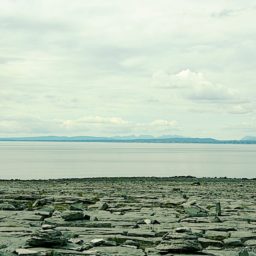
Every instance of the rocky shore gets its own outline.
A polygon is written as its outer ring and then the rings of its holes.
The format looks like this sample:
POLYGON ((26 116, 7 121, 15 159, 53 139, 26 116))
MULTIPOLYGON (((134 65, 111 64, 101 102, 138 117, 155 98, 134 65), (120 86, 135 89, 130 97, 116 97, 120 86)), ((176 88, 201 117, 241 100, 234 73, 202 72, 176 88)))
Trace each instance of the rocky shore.
POLYGON ((173 178, 114 178, 22 181, 18 180, 0 181, 0 255, 43 255, 132 255, 136 256, 177 255, 251 256, 256 255, 256 180, 236 179, 198 179, 191 177, 177 177, 173 178))

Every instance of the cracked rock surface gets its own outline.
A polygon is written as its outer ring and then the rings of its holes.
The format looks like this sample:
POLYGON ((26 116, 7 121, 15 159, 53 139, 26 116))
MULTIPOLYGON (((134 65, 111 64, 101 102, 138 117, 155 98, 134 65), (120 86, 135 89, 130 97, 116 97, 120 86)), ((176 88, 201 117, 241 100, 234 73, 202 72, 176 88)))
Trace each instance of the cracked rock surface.
POLYGON ((19 180, 0 180, 0 255, 39 255, 132 255, 136 256, 173 255, 194 255, 237 256, 242 255, 251 256, 256 255, 256 180, 217 178, 172 177, 174 178, 104 178, 82 179, 42 180, 23 181, 19 180))

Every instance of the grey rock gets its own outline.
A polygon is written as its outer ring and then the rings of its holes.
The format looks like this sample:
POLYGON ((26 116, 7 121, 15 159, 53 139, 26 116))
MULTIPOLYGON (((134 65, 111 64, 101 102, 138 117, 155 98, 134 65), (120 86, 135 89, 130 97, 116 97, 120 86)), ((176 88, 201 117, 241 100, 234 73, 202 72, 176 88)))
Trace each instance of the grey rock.
POLYGON ((110 207, 109 206, 105 201, 104 203, 100 204, 98 208, 100 210, 106 210, 110 207))
POLYGON ((185 213, 187 213, 189 217, 204 217, 208 216, 208 214, 207 210, 203 209, 197 205, 192 205, 194 206, 184 206, 185 213))
POLYGON ((215 240, 217 240, 221 241, 229 237, 229 233, 221 231, 207 231, 204 236, 204 238, 215 240))
POLYGON ((90 217, 87 213, 79 211, 64 211, 61 215, 61 216, 65 221, 69 221, 84 220, 90 220, 90 217))
POLYGON ((81 203, 74 203, 76 204, 71 204, 70 206, 70 210, 77 211, 84 211, 84 205, 81 203))
POLYGON ((174 253, 193 253, 198 252, 202 250, 202 248, 198 241, 194 240, 182 240, 176 239, 178 240, 174 240, 170 243, 161 243, 160 245, 156 246, 156 248, 161 254, 174 253))
POLYGON ((179 228, 177 233, 177 231, 171 232, 164 236, 162 241, 156 248, 161 254, 172 253, 192 253, 199 252, 202 250, 202 246, 199 242, 197 234, 194 233, 188 229, 183 229, 183 232, 179 232, 179 228))
POLYGON ((10 210, 8 211, 12 210, 10 211, 15 210, 16 210, 15 206, 11 204, 7 203, 1 203, 0 206, 0 210, 10 210))
POLYGON ((223 242, 217 240, 213 240, 204 238, 199 238, 198 240, 200 244, 201 244, 203 248, 208 248, 206 247, 212 246, 222 248, 224 244, 223 243, 223 242))
POLYGON ((238 247, 243 245, 242 241, 240 239, 236 238, 228 238, 223 240, 225 246, 230 247, 235 247, 239 246, 238 247))
POLYGON ((238 256, 250 256, 249 251, 246 249, 242 249, 238 254, 238 256))
POLYGON ((15 252, 17 255, 24 256, 38 256, 41 254, 39 253, 38 252, 34 250, 26 249, 20 248, 22 249, 16 249, 15 252))
POLYGON ((221 206, 220 202, 217 202, 216 205, 216 214, 217 216, 221 216, 221 206))
POLYGON ((47 247, 62 246, 66 244, 67 243, 67 239, 63 236, 61 231, 54 229, 48 229, 46 230, 39 230, 34 233, 31 238, 27 241, 28 245, 36 247, 47 247))

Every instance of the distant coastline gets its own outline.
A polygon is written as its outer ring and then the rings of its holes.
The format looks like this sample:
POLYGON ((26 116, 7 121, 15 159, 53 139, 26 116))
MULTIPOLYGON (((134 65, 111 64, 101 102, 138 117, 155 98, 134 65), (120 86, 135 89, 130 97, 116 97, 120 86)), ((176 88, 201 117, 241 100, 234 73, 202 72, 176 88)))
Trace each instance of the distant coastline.
POLYGON ((250 181, 255 182, 256 178, 254 177, 250 178, 244 177, 228 177, 224 176, 210 177, 200 177, 188 175, 186 176, 107 176, 97 177, 67 178, 49 178, 27 179, 21 179, 17 178, 11 179, 1 179, 0 177, 0 182, 5 181, 10 181, 29 182, 34 181, 38 182, 53 181, 59 182, 68 181, 85 182, 83 181, 104 182, 108 181, 117 182, 122 182, 135 181, 139 182, 142 181, 169 182, 173 181, 173 182, 177 181, 188 182, 195 182, 194 186, 195 185, 201 185, 197 182, 233 182, 250 181))
POLYGON ((28 142, 103 142, 107 143, 111 142, 122 143, 185 143, 202 144, 200 143, 207 144, 256 144, 256 137, 245 137, 239 140, 220 140, 212 138, 194 138, 186 137, 172 136, 168 137, 166 136, 162 137, 144 136, 146 137, 141 136, 135 137, 137 136, 125 137, 102 137, 80 136, 69 137, 67 136, 42 136, 38 137, 18 137, 0 138, 0 141, 14 141, 19 142, 17 141, 28 142))

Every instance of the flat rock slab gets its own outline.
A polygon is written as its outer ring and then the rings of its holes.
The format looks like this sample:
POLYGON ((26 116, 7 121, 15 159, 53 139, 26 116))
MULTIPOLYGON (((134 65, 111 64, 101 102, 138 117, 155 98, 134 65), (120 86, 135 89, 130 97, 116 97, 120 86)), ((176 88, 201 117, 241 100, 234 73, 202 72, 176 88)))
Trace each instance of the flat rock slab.
POLYGON ((177 177, 175 178, 114 178, 23 181, 16 180, 8 181, 0 180, 0 251, 0 255, 6 256, 17 255, 37 255, 42 256, 47 254, 58 255, 131 255, 138 256, 143 255, 154 256, 163 254, 170 255, 197 255, 236 256, 246 247, 252 256, 256 246, 256 180, 222 179, 195 179, 191 177, 177 177))

